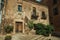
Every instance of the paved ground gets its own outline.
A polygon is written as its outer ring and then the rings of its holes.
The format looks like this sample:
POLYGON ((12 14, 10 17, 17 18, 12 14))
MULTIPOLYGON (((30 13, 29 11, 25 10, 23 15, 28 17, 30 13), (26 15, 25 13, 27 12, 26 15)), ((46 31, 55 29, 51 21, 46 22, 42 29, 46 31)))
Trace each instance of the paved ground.
MULTIPOLYGON (((41 35, 27 35, 19 34, 21 35, 17 34, 13 36, 12 40, 48 40, 49 38, 50 37, 46 37, 41 35)), ((60 38, 56 37, 53 37, 52 35, 51 40, 60 40, 60 38)))
MULTIPOLYGON (((12 40, 48 40, 49 38, 50 37, 46 37, 41 35, 28 35, 19 33, 17 34, 16 34, 12 36, 12 40)), ((58 37, 53 37, 52 35, 51 40, 60 40, 60 38, 58 37)), ((4 40, 4 37, 2 36, 0 36, 0 40, 4 40)))
POLYGON ((1 36, 0 34, 0 40, 4 40, 4 36, 1 36))
POLYGON ((60 38, 58 37, 53 37, 50 39, 55 40, 60 40, 60 38))

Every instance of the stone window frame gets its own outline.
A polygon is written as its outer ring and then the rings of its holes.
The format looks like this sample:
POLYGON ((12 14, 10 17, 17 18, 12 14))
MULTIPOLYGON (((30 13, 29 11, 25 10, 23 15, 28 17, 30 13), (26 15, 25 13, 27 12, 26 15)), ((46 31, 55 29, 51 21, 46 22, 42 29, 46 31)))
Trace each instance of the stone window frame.
POLYGON ((33 7, 31 18, 32 19, 37 20, 38 17, 36 13, 37 13, 36 7, 33 7))
POLYGON ((22 12, 22 5, 19 4, 18 7, 18 12, 22 12))
POLYGON ((44 11, 42 11, 41 18, 42 19, 46 20, 47 18, 47 16, 44 11))

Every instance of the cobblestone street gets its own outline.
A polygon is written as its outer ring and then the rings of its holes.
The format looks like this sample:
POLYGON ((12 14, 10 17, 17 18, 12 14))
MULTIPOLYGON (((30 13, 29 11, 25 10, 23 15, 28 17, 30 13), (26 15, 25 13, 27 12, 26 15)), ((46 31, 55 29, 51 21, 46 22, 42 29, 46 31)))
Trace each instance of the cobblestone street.
MULTIPOLYGON (((48 40, 49 38, 50 37, 46 37, 41 35, 27 35, 17 34, 13 36, 12 40, 48 40)), ((52 35, 51 40, 60 40, 60 38, 56 37, 53 37, 52 35)))
MULTIPOLYGON (((19 33, 17 34, 16 34, 12 36, 12 40, 48 40, 49 38, 50 37, 46 37, 41 35, 28 35, 19 33)), ((60 38, 58 37, 53 37, 52 35, 51 40, 60 40, 60 38)), ((0 40, 4 40, 4 36, 0 36, 0 40)))

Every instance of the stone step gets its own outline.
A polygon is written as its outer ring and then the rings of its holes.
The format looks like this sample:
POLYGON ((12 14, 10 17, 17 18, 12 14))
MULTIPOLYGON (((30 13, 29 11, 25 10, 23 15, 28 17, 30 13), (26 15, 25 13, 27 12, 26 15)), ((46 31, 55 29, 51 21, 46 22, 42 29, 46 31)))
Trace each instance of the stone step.
POLYGON ((41 34, 40 36, 38 36, 30 40, 38 40, 46 38, 45 37, 44 38, 41 34))
POLYGON ((4 40, 4 37, 2 36, 0 36, 0 40, 4 40))

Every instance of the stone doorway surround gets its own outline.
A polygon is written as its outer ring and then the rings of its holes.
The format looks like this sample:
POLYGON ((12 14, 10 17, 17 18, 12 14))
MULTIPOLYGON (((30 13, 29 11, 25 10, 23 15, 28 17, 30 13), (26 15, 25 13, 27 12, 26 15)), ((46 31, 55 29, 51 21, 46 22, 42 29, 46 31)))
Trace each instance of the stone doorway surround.
POLYGON ((23 23, 21 22, 15 22, 15 32, 17 33, 21 32, 22 34, 23 23))
POLYGON ((24 20, 18 19, 14 19, 14 27, 13 32, 15 35, 16 31, 16 22, 21 22, 22 24, 22 33, 24 33, 24 27, 25 29, 24 24, 24 20))

